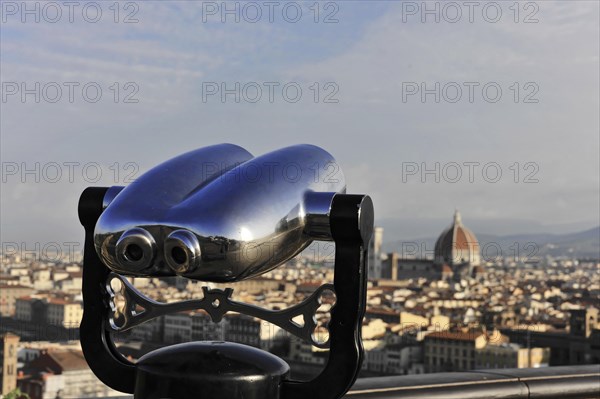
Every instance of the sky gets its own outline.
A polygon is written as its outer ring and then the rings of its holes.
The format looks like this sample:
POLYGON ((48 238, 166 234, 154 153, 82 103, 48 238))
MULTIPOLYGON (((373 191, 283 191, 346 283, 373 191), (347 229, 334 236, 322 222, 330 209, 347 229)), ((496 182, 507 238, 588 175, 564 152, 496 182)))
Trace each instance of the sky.
POLYGON ((568 233, 600 225, 599 103, 599 5, 598 1, 474 2, 471 7, 459 2, 344 1, 332 2, 202 2, 198 1, 90 2, 17 2, 1 1, 0 78, 2 85, 0 132, 2 171, 0 230, 2 244, 17 242, 29 246, 83 241, 83 230, 77 219, 77 199, 86 186, 125 185, 156 164, 186 151, 221 142, 236 143, 256 156, 291 144, 308 143, 319 145, 333 154, 346 177, 348 193, 366 193, 374 198, 377 223, 387 228, 384 241, 435 235, 451 222, 455 207, 461 210, 463 221, 477 233, 512 234, 535 232, 568 233))

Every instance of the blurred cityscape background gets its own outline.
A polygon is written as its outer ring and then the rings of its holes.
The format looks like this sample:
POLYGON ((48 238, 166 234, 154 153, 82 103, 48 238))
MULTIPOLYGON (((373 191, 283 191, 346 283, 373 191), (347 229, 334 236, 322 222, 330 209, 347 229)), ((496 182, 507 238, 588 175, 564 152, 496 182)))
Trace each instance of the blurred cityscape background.
MULTIPOLYGON (((374 200, 377 228, 371 243, 367 313, 362 330, 366 354, 361 376, 412 375, 436 372, 599 363, 600 353, 598 314, 600 298, 600 115, 600 3, 596 1, 282 1, 0 1, 0 252, 0 395, 20 389, 34 399, 65 399, 119 396, 98 381, 85 362, 78 341, 78 326, 82 316, 82 255, 84 231, 77 219, 77 199, 87 186, 127 185, 151 167, 175 155, 212 144, 231 142, 258 154, 298 143, 311 143, 330 151, 345 174, 349 193, 369 194, 374 200)), ((133 360, 158 347, 191 340, 218 339, 244 343, 273 352, 291 364, 295 378, 309 378, 321 369, 328 354, 261 320, 232 314, 216 325, 202 312, 186 312, 161 317, 115 336, 120 352, 133 360)), ((335 247, 330 243, 315 243, 292 261, 258 278, 234 284, 234 299, 272 309, 288 308, 332 278, 335 247)), ((203 284, 179 279, 132 279, 131 284, 148 296, 165 303, 201 297, 203 284)), ((328 315, 336 297, 323 296, 316 335, 326 340, 328 315)))
MULTIPOLYGON (((599 311, 600 287, 600 257, 591 255, 600 249, 600 228, 566 236, 549 236, 542 247, 524 234, 510 244, 508 237, 494 241, 482 241, 465 224, 458 209, 431 247, 426 240, 386 241, 383 228, 377 227, 370 243, 368 305, 362 333, 366 354, 360 377, 490 369, 541 367, 600 363, 600 330, 599 311)), ((45 259, 36 252, 4 252, 0 277, 0 313, 2 388, 4 395, 17 388, 34 398, 71 398, 121 396, 98 381, 85 362, 78 340, 78 327, 82 317, 82 259, 45 259)), ((162 316, 115 336, 119 351, 133 361, 152 350, 171 344, 199 340, 223 340, 251 345, 277 354, 292 366, 292 377, 302 379, 317 375, 326 362, 328 351, 311 345, 270 323, 244 315, 228 314, 222 322, 214 324, 204 310, 162 316)), ((288 308, 301 301, 323 284, 333 280, 334 243, 317 242, 295 259, 261 277, 228 285, 234 288, 233 299, 273 310, 288 308)), ((147 296, 165 303, 202 298, 202 287, 225 288, 218 284, 199 283, 177 278, 129 278, 130 282, 147 296)), ((336 296, 323 294, 321 307, 317 311, 318 326, 315 332, 319 340, 326 341, 329 312, 336 296)))

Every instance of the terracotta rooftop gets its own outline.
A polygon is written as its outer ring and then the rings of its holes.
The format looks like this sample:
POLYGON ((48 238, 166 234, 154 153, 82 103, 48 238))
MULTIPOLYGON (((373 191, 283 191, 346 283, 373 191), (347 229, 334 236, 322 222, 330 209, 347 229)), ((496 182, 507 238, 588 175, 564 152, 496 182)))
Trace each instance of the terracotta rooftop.
POLYGON ((367 313, 371 315, 377 314, 382 315, 390 315, 399 316, 399 313, 396 311, 388 309, 374 308, 372 308, 367 310, 367 313))
POLYGON ((4 284, 0 284, 0 288, 3 289, 29 289, 34 290, 32 289, 34 288, 21 285, 4 284))
POLYGON ((442 331, 440 332, 434 332, 427 335, 424 339, 438 339, 456 341, 473 341, 484 334, 480 332, 473 332, 469 333, 459 332, 442 331))
POLYGON ((42 355, 30 362, 29 367, 32 371, 36 370, 42 372, 51 372, 55 374, 60 374, 67 371, 84 370, 89 368, 81 350, 69 349, 68 350, 62 349, 55 350, 51 349, 43 352, 42 355))
POLYGON ((66 299, 56 298, 47 299, 49 304, 61 305, 65 305, 76 304, 76 302, 70 301, 64 300, 66 299))
POLYGON ((62 371, 79 370, 85 369, 89 368, 89 367, 84 357, 82 352, 78 350, 61 350, 57 351, 49 351, 48 355, 61 367, 62 371))

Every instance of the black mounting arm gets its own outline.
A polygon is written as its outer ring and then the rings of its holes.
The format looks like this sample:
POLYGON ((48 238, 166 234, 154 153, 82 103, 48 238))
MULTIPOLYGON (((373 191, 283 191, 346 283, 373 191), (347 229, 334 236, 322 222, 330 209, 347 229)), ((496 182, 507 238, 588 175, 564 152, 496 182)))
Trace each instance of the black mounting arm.
POLYGON ((328 399, 339 398, 345 394, 355 382, 363 362, 363 351, 361 335, 362 323, 366 306, 367 270, 366 266, 368 245, 373 231, 374 211, 370 197, 362 195, 335 195, 330 215, 332 236, 336 245, 334 285, 337 301, 331 312, 331 320, 329 324, 330 338, 330 348, 329 359, 322 373, 313 380, 308 382, 285 381, 282 388, 282 399, 302 399, 309 398, 328 399))
POLYGON ((85 237, 83 267, 83 289, 84 310, 83 317, 80 327, 80 339, 84 356, 88 364, 96 376, 104 383, 114 389, 128 393, 134 393, 136 368, 134 364, 123 357, 117 350, 112 339, 112 335, 106 325, 108 321, 106 315, 109 308, 106 286, 111 271, 99 258, 94 247, 93 238, 95 225, 103 210, 103 199, 108 188, 90 187, 85 190, 80 197, 78 211, 80 221, 85 229, 85 237))

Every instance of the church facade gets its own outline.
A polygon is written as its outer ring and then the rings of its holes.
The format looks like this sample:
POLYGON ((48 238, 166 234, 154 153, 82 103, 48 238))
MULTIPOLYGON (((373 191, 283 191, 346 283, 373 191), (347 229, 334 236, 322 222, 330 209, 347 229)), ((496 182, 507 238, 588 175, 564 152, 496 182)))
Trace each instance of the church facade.
POLYGON ((406 258, 397 253, 390 253, 383 262, 382 269, 382 277, 394 280, 425 278, 432 280, 459 280, 469 278, 482 278, 484 270, 481 265, 481 258, 479 242, 473 232, 463 224, 460 213, 456 211, 451 225, 442 232, 436 241, 433 259, 417 258, 406 258))

